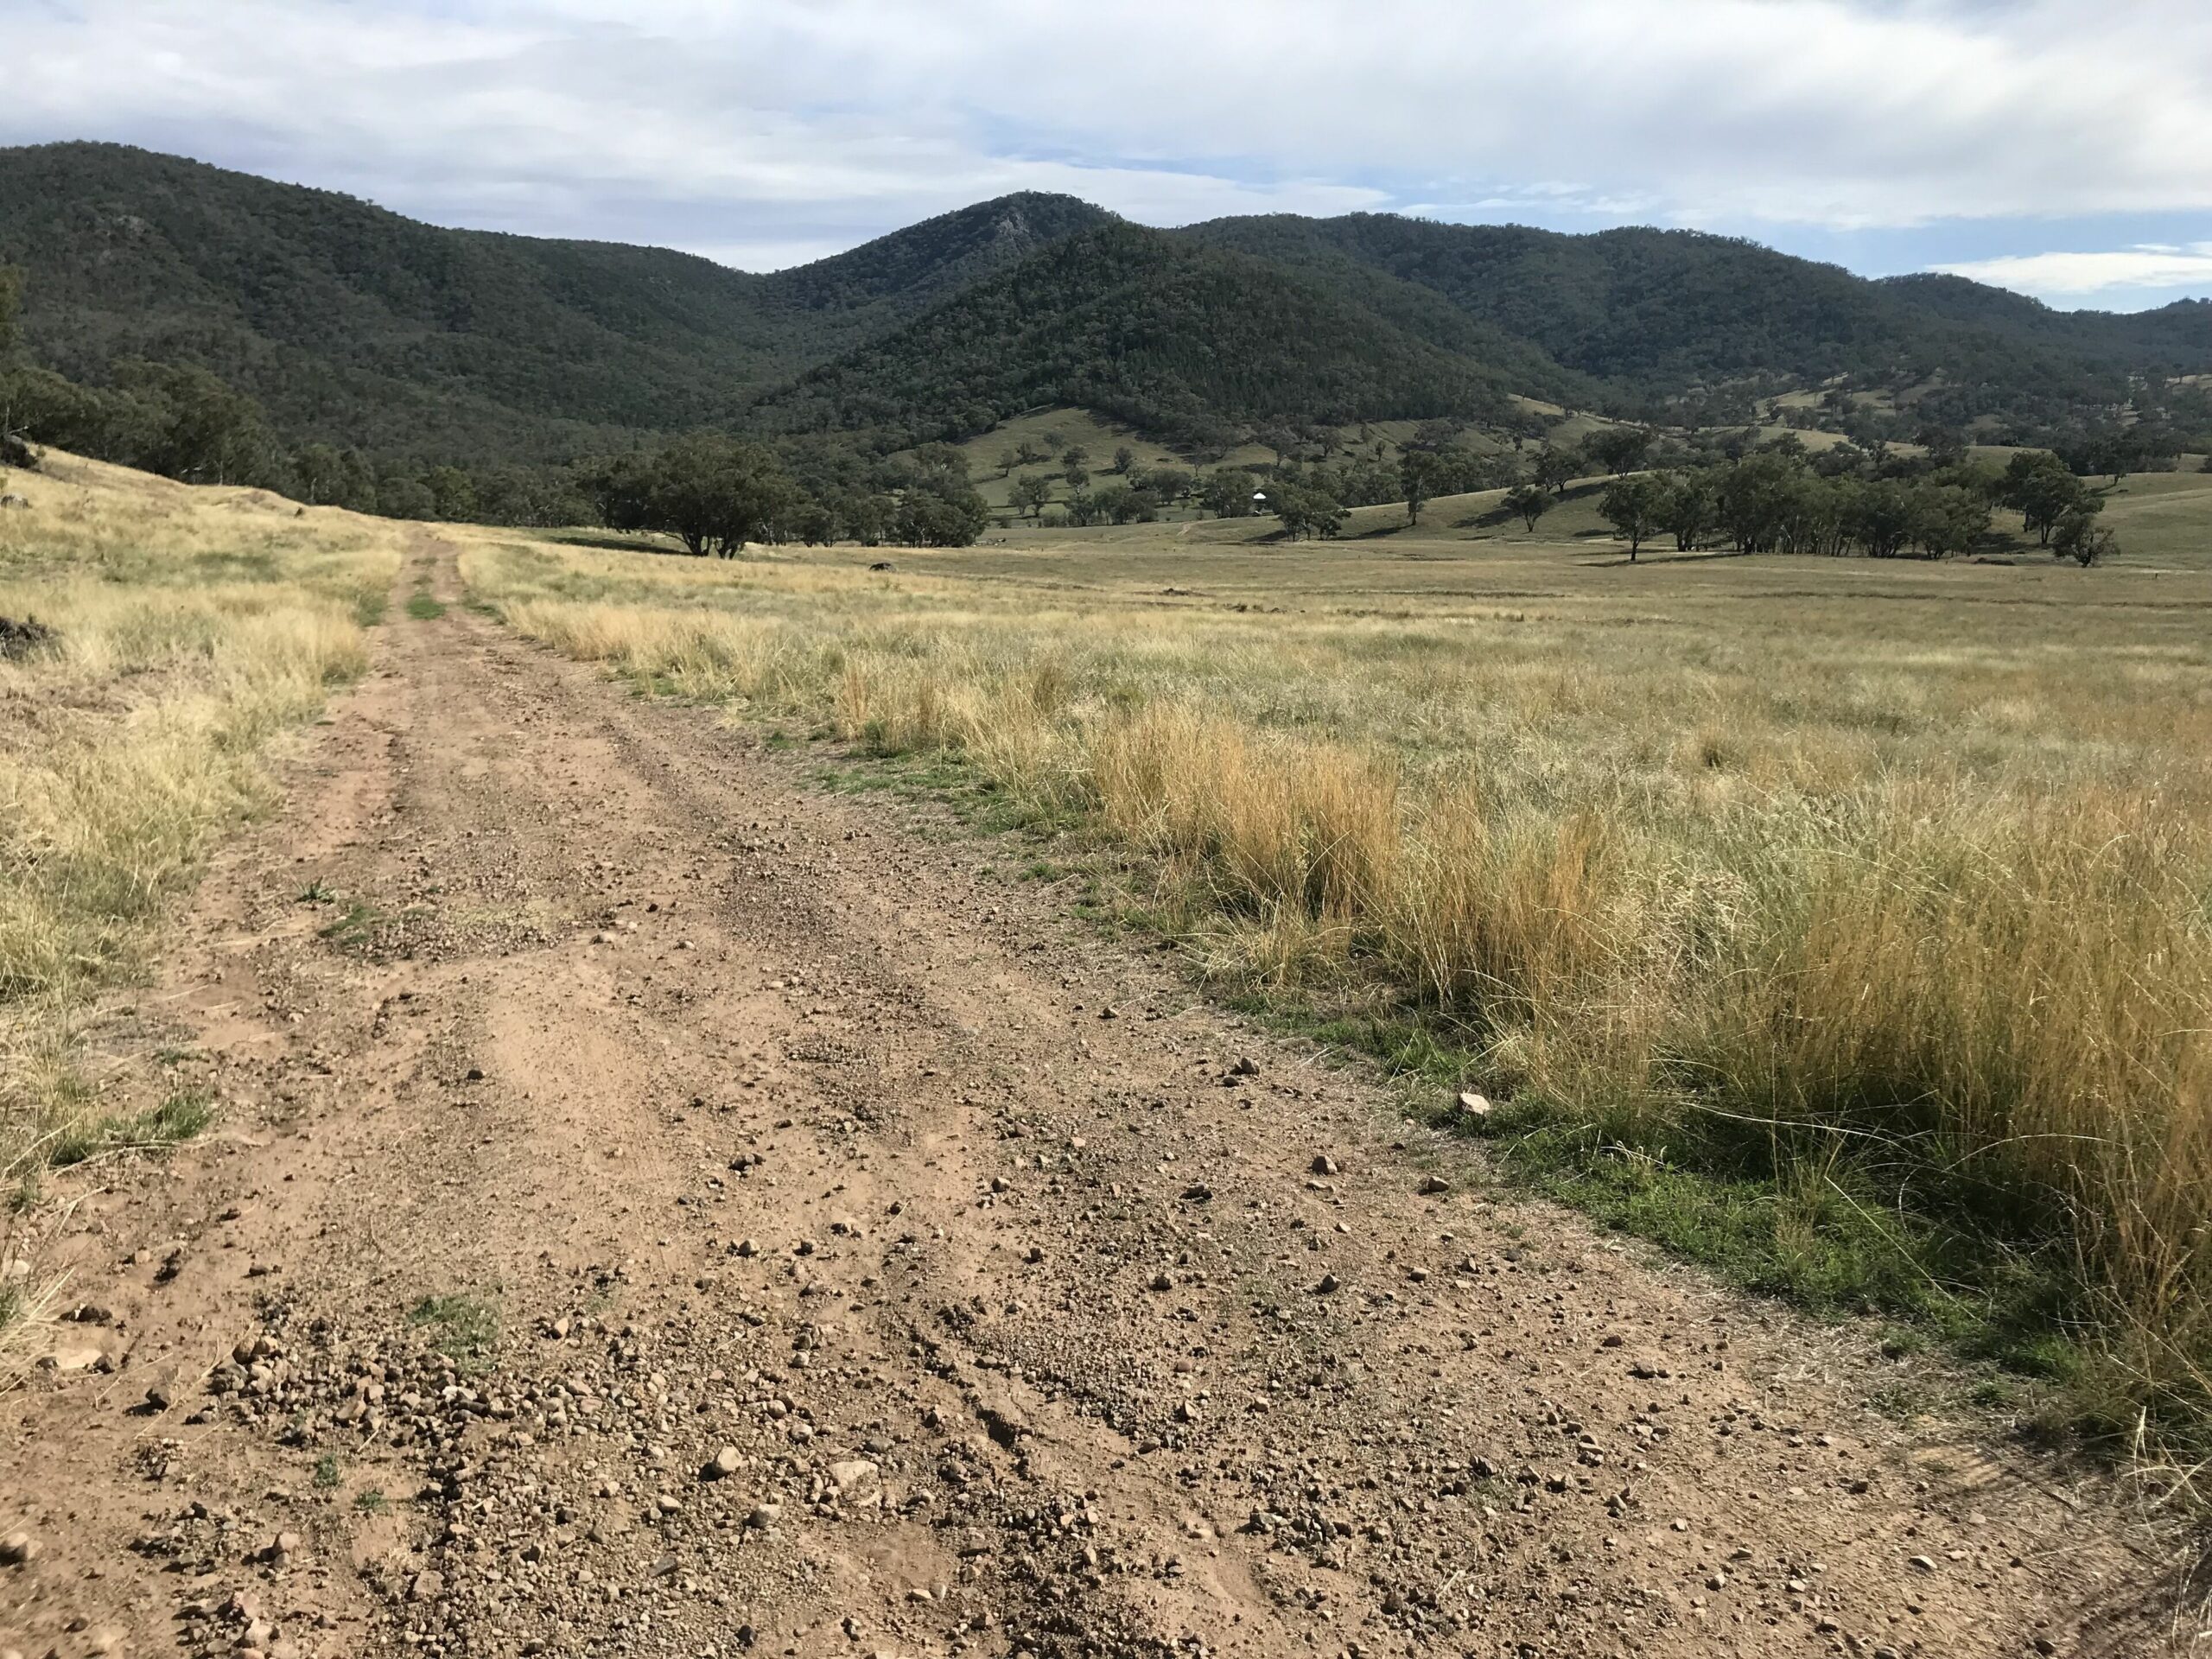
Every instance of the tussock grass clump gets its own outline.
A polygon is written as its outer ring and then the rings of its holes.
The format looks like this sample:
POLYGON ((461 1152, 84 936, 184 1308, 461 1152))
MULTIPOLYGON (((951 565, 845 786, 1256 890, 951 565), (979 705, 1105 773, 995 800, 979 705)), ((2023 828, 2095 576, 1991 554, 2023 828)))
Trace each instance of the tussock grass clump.
POLYGON ((2212 658, 2185 613, 2212 591, 2128 588, 2094 612, 2061 591, 2039 607, 2005 590, 2002 652, 1980 644, 1975 594, 1961 573, 1769 570, 1748 561, 1626 594, 1525 559, 1498 575, 1510 609, 1443 585, 1376 608, 1362 584, 1413 581, 1380 554, 1211 555, 1208 602, 1163 604, 1160 570, 1192 582, 1180 549, 1116 574, 1064 562, 951 555, 888 582, 823 562, 722 566, 484 541, 463 557, 467 578, 517 629, 652 690, 819 722, 879 754, 950 758, 1029 817, 1077 825, 1133 853, 1142 906, 1230 987, 1299 1008, 1447 1088, 1471 1082, 1500 1103, 1484 1125, 1507 1170, 1732 1274, 1824 1308, 1899 1314, 2062 1384, 2061 1408, 2094 1430, 2212 1440, 2212 750, 2195 743, 2212 708, 2212 658))
POLYGON ((0 615, 37 615, 50 632, 0 665, 0 1176, 17 1185, 33 1170, 186 1139, 207 1122, 206 1103, 181 1097, 137 1117, 101 1118, 79 1073, 80 1027, 99 993, 142 970, 164 906, 196 876, 214 839, 270 798, 264 755, 270 739, 317 711, 331 690, 365 671, 369 646, 360 622, 398 574, 397 530, 332 511, 297 516, 292 505, 254 492, 196 489, 56 455, 35 512, 8 514, 0 524, 0 615))

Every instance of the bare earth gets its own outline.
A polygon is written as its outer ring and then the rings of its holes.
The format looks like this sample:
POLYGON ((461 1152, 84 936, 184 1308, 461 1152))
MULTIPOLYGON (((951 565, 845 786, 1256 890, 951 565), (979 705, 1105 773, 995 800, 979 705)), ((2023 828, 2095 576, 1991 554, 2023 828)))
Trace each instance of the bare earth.
MULTIPOLYGON (((0 1653, 919 1656, 2134 1654, 2164 1645, 2172 1587, 2101 1493, 1985 1425, 1910 1427, 1864 1405, 1881 1377, 1867 1332, 1818 1331, 1485 1186, 1477 1153, 1414 1130, 1372 1076, 1238 1027, 1160 960, 1099 942, 1038 893, 978 875, 1008 849, 925 830, 926 815, 809 790, 793 766, 707 712, 646 703, 459 610, 385 627, 381 664, 304 748, 282 818, 242 839, 207 881, 163 978, 117 1029, 138 1047, 126 1090, 202 1081, 224 1103, 215 1130, 170 1160, 92 1171, 45 1255, 69 1274, 48 1365, 0 1405, 0 1538, 22 1534, 29 1560, 0 1567, 0 1653), (469 1353, 478 1308, 497 1310, 497 1342, 469 1353)), ((449 551, 424 541, 440 594, 458 600, 449 551)))

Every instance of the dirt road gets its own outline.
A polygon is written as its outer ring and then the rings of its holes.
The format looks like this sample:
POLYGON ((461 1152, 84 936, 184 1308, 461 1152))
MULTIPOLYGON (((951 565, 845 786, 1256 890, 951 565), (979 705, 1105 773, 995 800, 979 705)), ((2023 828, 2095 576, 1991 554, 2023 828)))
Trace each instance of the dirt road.
MULTIPOLYGON (((45 1258, 70 1274, 52 1364, 0 1408, 0 1652, 883 1656, 1664 1655, 2142 1653, 2161 1630, 2158 1572, 2100 1505, 2028 1452, 1914 1435, 1867 1408, 1870 1338, 1815 1331, 1483 1186, 1473 1154, 1414 1131, 1371 1077, 1248 1032, 1203 1004, 1164 959, 1105 944, 1060 915, 1054 894, 982 874, 1019 856, 876 803, 807 789, 797 766, 705 712, 645 703, 461 610, 386 626, 378 670, 313 734, 280 821, 243 839, 207 880, 165 976, 106 1036, 135 1054, 118 1090, 207 1087, 223 1104, 215 1130, 167 1162, 107 1165, 69 1191, 45 1258)), ((458 600, 450 555, 424 543, 438 593, 458 600)))

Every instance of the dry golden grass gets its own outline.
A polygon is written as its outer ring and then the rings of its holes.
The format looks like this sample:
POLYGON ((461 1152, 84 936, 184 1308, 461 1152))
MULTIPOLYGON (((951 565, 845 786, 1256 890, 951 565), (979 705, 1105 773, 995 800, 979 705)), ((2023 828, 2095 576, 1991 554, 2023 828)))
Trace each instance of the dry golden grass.
POLYGON ((0 616, 35 619, 56 631, 54 640, 0 666, 0 1177, 19 1191, 61 1150, 84 1146, 93 1095, 81 1072, 78 1036, 83 1019, 104 989, 142 970, 166 903, 194 878, 215 836, 267 801, 264 755, 270 738, 319 709, 330 688, 361 673, 367 662, 366 622, 378 611, 401 563, 400 527, 328 511, 299 515, 292 504, 255 492, 195 489, 56 454, 45 472, 10 480, 33 506, 0 515, 0 616))
POLYGON ((883 753, 950 754, 1018 804, 1137 851, 1151 912, 1230 980, 1418 1027, 1461 1076, 1510 1103, 1500 1123, 1548 1147, 1546 1185, 1738 1272, 1834 1306, 1885 1307, 1993 1338, 2014 1359, 2063 1374, 2077 1421, 2202 1425, 2212 1270, 2212 658, 2202 563, 2094 572, 1713 559, 1626 572, 1583 549, 1412 543, 1287 551, 1201 545, 1165 529, 1020 549, 899 556, 897 575, 868 574, 848 554, 716 564, 482 537, 463 556, 468 582, 518 630, 655 690, 816 722, 883 753))

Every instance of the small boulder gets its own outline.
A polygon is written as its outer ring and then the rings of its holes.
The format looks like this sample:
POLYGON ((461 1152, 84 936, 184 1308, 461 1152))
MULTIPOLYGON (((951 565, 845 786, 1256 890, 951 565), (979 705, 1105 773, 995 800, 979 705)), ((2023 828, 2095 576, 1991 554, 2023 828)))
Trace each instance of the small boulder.
POLYGON ((834 1462, 829 1466, 828 1474, 830 1480, 841 1491, 849 1493, 875 1484, 879 1478, 879 1467, 874 1461, 855 1459, 834 1462))

